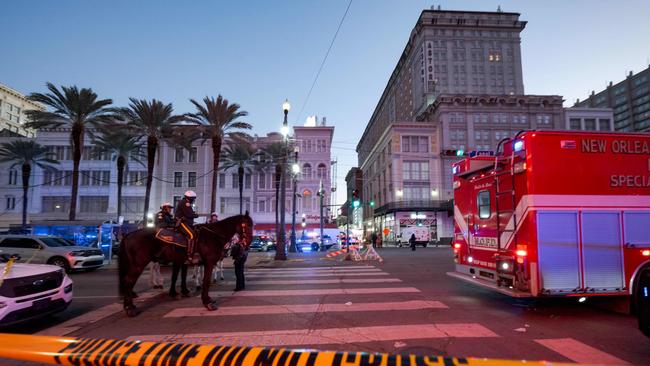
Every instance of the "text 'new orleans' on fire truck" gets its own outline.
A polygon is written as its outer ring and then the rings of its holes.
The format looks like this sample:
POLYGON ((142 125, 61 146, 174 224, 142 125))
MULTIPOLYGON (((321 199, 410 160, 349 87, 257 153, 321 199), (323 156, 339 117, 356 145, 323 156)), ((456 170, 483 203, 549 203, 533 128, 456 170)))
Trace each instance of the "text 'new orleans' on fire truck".
MULTIPOLYGON (((496 156, 478 156, 467 158, 452 165, 453 172, 455 237, 453 245, 456 271, 448 274, 501 292, 516 297, 632 295, 632 303, 640 317, 650 318, 650 299, 647 294, 650 283, 650 135, 614 133, 548 132, 520 132, 515 138, 501 141, 496 156)), ((643 331, 650 336, 650 327, 643 331)))

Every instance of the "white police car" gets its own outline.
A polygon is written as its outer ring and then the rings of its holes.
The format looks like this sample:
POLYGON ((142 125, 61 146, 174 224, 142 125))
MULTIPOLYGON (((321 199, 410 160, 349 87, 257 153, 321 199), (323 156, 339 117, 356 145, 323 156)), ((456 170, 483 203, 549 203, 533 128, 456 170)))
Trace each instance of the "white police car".
POLYGON ((7 263, 10 257, 6 254, 0 254, 0 328, 29 320, 46 316, 65 310, 72 301, 73 293, 73 283, 62 268, 54 265, 43 265, 15 263, 11 264, 7 263))

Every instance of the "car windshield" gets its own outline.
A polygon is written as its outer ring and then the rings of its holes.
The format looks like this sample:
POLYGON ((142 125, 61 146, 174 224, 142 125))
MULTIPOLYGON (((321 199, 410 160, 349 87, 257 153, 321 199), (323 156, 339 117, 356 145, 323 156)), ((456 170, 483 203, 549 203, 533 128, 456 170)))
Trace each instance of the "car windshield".
POLYGON ((58 247, 73 246, 60 239, 56 238, 40 238, 41 241, 49 247, 58 247))

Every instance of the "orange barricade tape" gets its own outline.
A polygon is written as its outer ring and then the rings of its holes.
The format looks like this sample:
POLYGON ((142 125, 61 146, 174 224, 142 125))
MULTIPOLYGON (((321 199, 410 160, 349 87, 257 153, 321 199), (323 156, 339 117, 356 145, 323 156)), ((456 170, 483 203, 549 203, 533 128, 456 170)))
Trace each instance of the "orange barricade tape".
POLYGON ((463 365, 490 366, 494 365, 507 366, 523 365, 530 366, 568 366, 573 364, 560 363, 500 360, 492 360, 476 358, 458 358, 435 356, 395 355, 379 353, 318 351, 314 350, 297 350, 249 347, 202 345, 162 342, 149 342, 40 336, 5 334, 0 334, 0 358, 7 358, 19 360, 61 365, 130 366, 140 365, 193 366, 207 366, 211 365, 224 366, 446 366, 463 365))

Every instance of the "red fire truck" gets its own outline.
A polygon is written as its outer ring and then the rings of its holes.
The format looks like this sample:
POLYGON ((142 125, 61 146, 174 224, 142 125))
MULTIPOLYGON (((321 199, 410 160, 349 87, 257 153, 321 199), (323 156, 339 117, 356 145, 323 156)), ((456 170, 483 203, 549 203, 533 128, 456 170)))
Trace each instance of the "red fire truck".
POLYGON ((494 156, 469 157, 452 165, 453 175, 455 235, 453 247, 456 270, 449 275, 491 288, 502 293, 518 297, 631 295, 640 317, 650 321, 650 299, 648 295, 650 284, 650 135, 611 133, 561 132, 542 132, 528 131, 501 142, 494 156))

